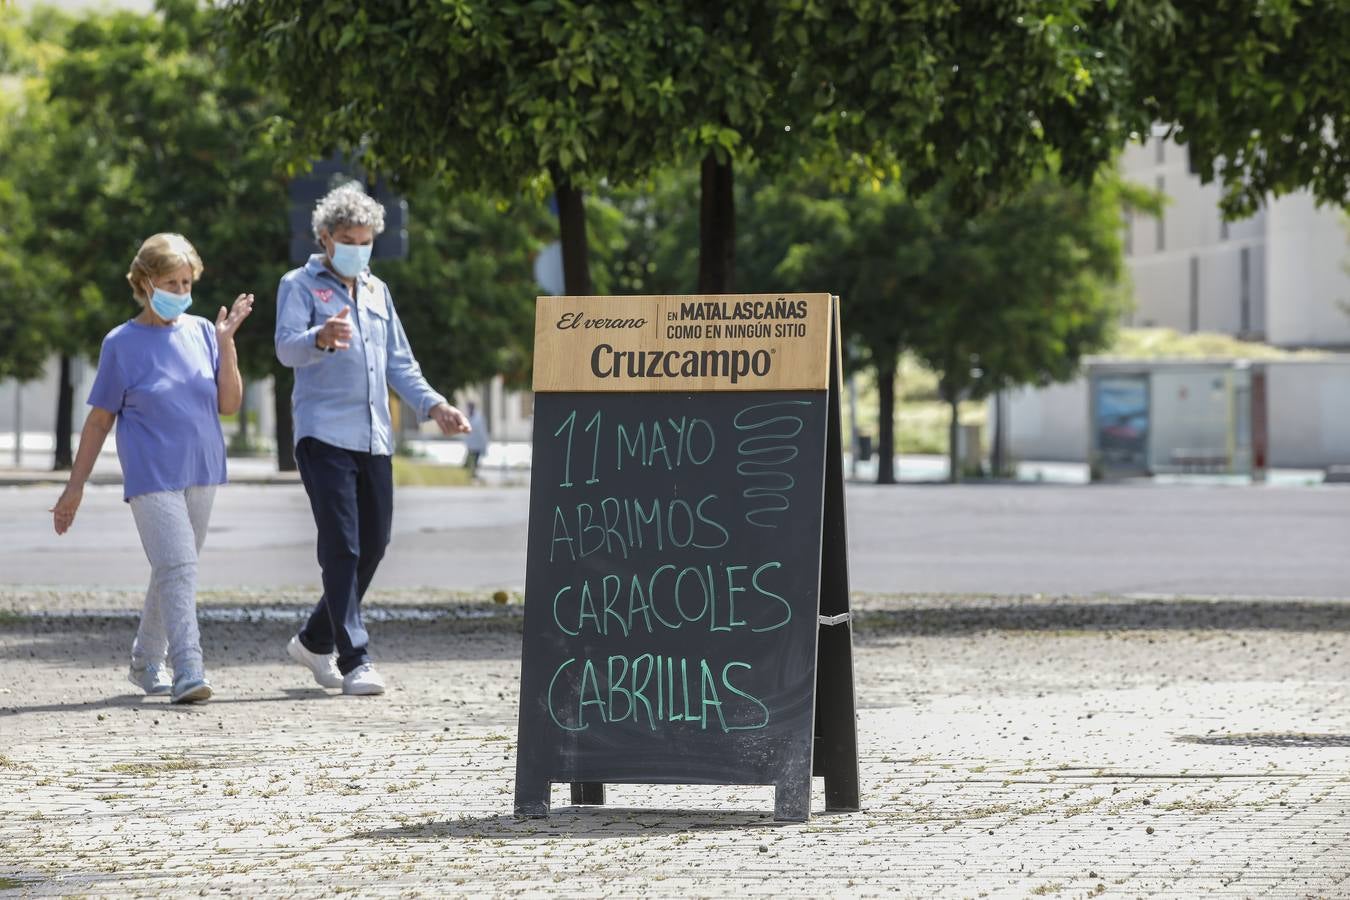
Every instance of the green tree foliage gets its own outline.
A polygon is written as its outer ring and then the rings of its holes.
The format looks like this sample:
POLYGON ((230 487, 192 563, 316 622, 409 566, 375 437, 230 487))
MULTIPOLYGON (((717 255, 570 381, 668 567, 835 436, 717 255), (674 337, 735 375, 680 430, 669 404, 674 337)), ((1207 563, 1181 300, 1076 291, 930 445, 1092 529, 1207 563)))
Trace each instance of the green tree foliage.
MULTIPOLYGON (((913 0, 757 0, 734 4, 643 0, 584 5, 561 0, 470 0, 433 4, 399 0, 373 5, 354 0, 237 0, 228 7, 233 45, 288 96, 311 149, 338 139, 368 143, 396 172, 517 188, 550 173, 558 186, 628 182, 674 160, 701 165, 699 290, 730 290, 736 267, 734 168, 753 162, 769 177, 804 159, 853 168, 860 162, 879 178, 899 180, 913 196, 941 184, 951 203, 973 212, 1007 198, 1034 179, 1048 152, 1057 157, 1063 178, 1086 183, 1132 134, 1146 133, 1152 122, 1176 123, 1202 174, 1219 173, 1228 185, 1230 210, 1249 207, 1264 194, 1310 184, 1322 199, 1341 203, 1346 195, 1346 106, 1341 95, 1349 18, 1343 4, 1296 0, 1229 0, 1208 6, 1139 0, 913 0)), ((579 213, 564 210, 563 237, 575 263, 579 213)))
MULTIPOLYGON (((40 278, 39 274, 24 266, 21 258, 12 253, 0 252, 0 340, 0 379, 14 378, 22 382, 39 377, 49 353, 50 311, 34 299, 35 277, 40 278)), ((0 175, 0 246, 20 246, 27 242, 32 226, 25 195, 9 180, 0 175)), ((6 132, 7 112, 0 105, 0 135, 6 132)), ((4 140, 0 137, 0 153, 4 152, 4 140)))
POLYGON ((667 157, 674 144, 670 130, 659 127, 677 100, 668 55, 687 51, 686 30, 670 6, 660 3, 575 3, 564 0, 422 3, 405 0, 375 4, 352 0, 254 0, 225 7, 230 44, 239 55, 288 99, 294 126, 288 137, 301 155, 316 155, 334 145, 363 148, 368 163, 401 178, 512 196, 548 177, 558 195, 569 292, 589 291, 581 190, 607 177, 621 180, 646 170, 654 159, 667 157))
MULTIPOLYGON (((162 0, 155 15, 87 13, 79 18, 41 11, 18 26, 16 15, 0 19, 0 59, 24 80, 19 94, 0 108, 0 278, 27 302, 6 304, 0 313, 0 373, 34 377, 47 353, 94 356, 106 331, 136 312, 124 276, 141 239, 157 231, 181 231, 198 247, 207 271, 194 290, 194 312, 208 317, 242 291, 256 294, 255 315, 237 337, 242 367, 251 376, 277 375, 277 417, 283 462, 289 453, 289 373, 276 362, 271 334, 277 283, 288 264, 287 152, 277 141, 278 106, 222 48, 209 40, 213 11, 191 0, 162 0)), ((520 378, 527 372, 533 294, 530 254, 555 226, 538 202, 522 202, 507 208, 476 195, 424 190, 411 197, 411 259, 376 266, 395 286, 397 301, 429 375, 444 391, 503 372, 520 378)), ((58 419, 58 445, 68 449, 72 399, 68 378, 58 419)))
POLYGON ((26 381, 39 377, 49 353, 50 311, 35 295, 44 275, 13 250, 29 243, 34 225, 30 202, 12 164, 25 150, 18 138, 33 89, 28 82, 37 71, 43 43, 36 29, 28 31, 14 13, 0 9, 0 159, 10 159, 11 166, 0 166, 0 298, 0 377, 26 381))
POLYGON ((775 62, 750 70, 757 80, 722 84, 737 75, 703 66, 689 85, 692 133, 705 144, 716 134, 716 165, 704 157, 700 290, 730 290, 734 263, 714 261, 710 271, 708 254, 730 257, 735 209, 730 193, 730 166, 754 160, 762 178, 792 173, 803 161, 853 177, 860 163, 877 179, 896 180, 915 195, 943 183, 951 201, 973 210, 1013 194, 1031 179, 1049 151, 1061 157, 1066 176, 1089 178, 1114 152, 1126 135, 1127 31, 1143 22, 1134 5, 1067 0, 888 3, 875 0, 769 1, 736 5, 737 12, 704 24, 706 55, 775 62))
POLYGON ((203 41, 206 13, 189 0, 165 0, 155 16, 122 12, 62 18, 48 11, 31 19, 32 43, 46 50, 18 56, 34 74, 1 140, 0 177, 20 191, 30 225, 20 239, 0 251, 0 265, 21 271, 31 303, 46 312, 43 346, 63 357, 57 432, 57 466, 69 465, 72 398, 69 359, 95 355, 104 333, 136 311, 124 276, 141 240, 155 231, 178 231, 194 242, 206 263, 206 275, 194 292, 195 312, 210 317, 239 292, 254 291, 263 302, 256 324, 240 333, 241 364, 254 376, 272 370, 271 340, 265 325, 267 290, 284 270, 286 239, 284 182, 260 124, 274 113, 254 87, 203 41), (59 48, 46 38, 59 30, 59 48))
POLYGON ((375 262, 377 273, 389 283, 401 318, 428 381, 445 391, 502 373, 513 387, 528 387, 534 323, 534 299, 539 291, 533 277, 531 257, 557 229, 545 206, 530 197, 510 205, 493 201, 480 194, 463 194, 427 185, 410 195, 409 252, 407 260, 375 262))
MULTIPOLYGON (((788 177, 744 179, 737 187, 737 206, 741 210, 738 253, 745 289, 758 292, 829 291, 840 294, 848 364, 876 370, 880 394, 879 481, 893 482, 895 377, 902 352, 911 351, 944 378, 945 396, 977 398, 1010 386, 1071 378, 1081 356, 1102 346, 1122 309, 1120 226, 1121 205, 1156 212, 1161 202, 1154 194, 1103 176, 1091 186, 1073 184, 1043 166, 1030 189, 976 215, 970 215, 945 184, 916 197, 896 183, 856 179, 849 186, 829 182, 805 167, 788 177)), ((689 201, 698 184, 688 172, 673 171, 647 180, 640 188, 610 191, 602 199, 620 212, 623 225, 614 242, 618 267, 635 293, 679 293, 691 291, 697 277, 697 207, 689 201)))
POLYGON ((1140 33, 1135 98, 1148 120, 1175 125, 1174 140, 1187 145, 1192 169, 1207 182, 1217 177, 1223 184, 1225 213, 1236 218, 1254 213, 1271 193, 1277 195, 1307 187, 1321 201, 1343 206, 1350 197, 1350 107, 1345 88, 1350 78, 1350 6, 1342 0, 1221 0, 1212 3, 1160 4, 1167 12, 1163 26, 1140 33))
POLYGON ((1092 187, 1066 186, 1050 175, 1039 178, 1024 194, 971 220, 956 220, 938 213, 943 226, 934 247, 934 260, 909 345, 921 361, 940 376, 939 391, 952 410, 949 440, 952 480, 961 475, 957 455, 958 405, 961 400, 986 398, 994 392, 1021 385, 1058 383, 1074 377, 1083 356, 1108 346, 1127 302, 1121 285, 1120 202, 1111 182, 1102 178, 1092 187))
MULTIPOLYGON (((84 115, 76 99, 58 96, 53 78, 73 55, 83 53, 95 38, 90 27, 50 14, 43 23, 49 34, 60 33, 61 50, 13 57, 22 67, 38 73, 24 82, 17 109, 0 138, 0 177, 23 195, 15 204, 29 218, 0 252, 0 264, 30 307, 26 334, 41 341, 38 346, 61 355, 56 438, 56 467, 68 467, 71 460, 71 421, 73 405, 71 359, 95 349, 99 338, 116 319, 105 293, 119 276, 113 254, 120 256, 121 273, 132 256, 126 251, 128 222, 134 221, 133 181, 129 167, 117 160, 105 140, 109 126, 99 115, 84 115)), ((106 19, 107 30, 118 37, 127 37, 138 17, 127 15, 106 19)))
POLYGON ((1119 283, 1121 268, 1119 189, 1111 179, 1101 179, 1092 187, 1065 183, 1061 176, 1045 173, 1020 196, 970 217, 946 185, 914 198, 897 185, 861 186, 840 197, 783 194, 772 188, 753 202, 760 216, 799 235, 777 268, 777 275, 802 289, 836 289, 842 297, 842 319, 848 340, 877 374, 880 395, 879 482, 893 482, 893 383, 901 351, 909 350, 939 376, 942 397, 952 407, 951 442, 954 477, 958 403, 1013 386, 1066 380, 1074 375, 1081 357, 1106 345, 1126 302, 1119 283))
POLYGON ((929 201, 911 199, 897 183, 857 186, 841 195, 817 189, 807 192, 770 187, 751 199, 749 217, 783 253, 773 272, 772 282, 798 290, 827 290, 841 296, 841 317, 851 364, 875 369, 879 388, 878 483, 893 483, 895 377, 901 353, 912 344, 935 261, 935 248, 940 228, 929 201))

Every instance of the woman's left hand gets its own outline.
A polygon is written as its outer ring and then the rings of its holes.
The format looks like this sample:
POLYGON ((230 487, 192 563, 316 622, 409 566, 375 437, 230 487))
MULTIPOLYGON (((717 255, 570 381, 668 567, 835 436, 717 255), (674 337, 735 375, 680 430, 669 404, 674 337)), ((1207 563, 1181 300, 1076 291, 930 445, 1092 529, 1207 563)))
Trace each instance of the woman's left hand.
POLYGON ((236 332, 242 323, 251 313, 255 297, 251 294, 240 294, 235 300, 228 313, 225 307, 221 306, 216 319, 216 328, 218 341, 232 340, 236 332))

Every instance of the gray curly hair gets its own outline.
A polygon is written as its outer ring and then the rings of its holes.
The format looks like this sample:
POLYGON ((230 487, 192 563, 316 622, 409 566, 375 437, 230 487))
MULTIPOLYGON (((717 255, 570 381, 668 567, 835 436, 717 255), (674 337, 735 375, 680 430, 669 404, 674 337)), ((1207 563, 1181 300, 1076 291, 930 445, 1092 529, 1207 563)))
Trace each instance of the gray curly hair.
POLYGON ((352 181, 335 188, 318 201, 312 214, 312 228, 316 241, 325 229, 330 235, 339 228, 346 226, 370 227, 377 236, 384 230, 384 207, 365 192, 360 182, 352 181))

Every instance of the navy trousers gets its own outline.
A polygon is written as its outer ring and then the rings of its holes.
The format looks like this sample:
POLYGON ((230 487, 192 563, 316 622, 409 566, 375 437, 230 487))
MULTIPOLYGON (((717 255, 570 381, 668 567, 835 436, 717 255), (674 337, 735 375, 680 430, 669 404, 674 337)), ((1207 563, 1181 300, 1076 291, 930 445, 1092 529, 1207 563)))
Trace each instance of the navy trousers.
POLYGON ((342 449, 307 436, 297 443, 295 458, 309 498, 317 528, 317 555, 322 574, 323 595, 299 635, 300 644, 315 654, 338 653, 338 670, 345 675, 368 661, 368 635, 361 617, 360 604, 390 541, 393 509, 392 457, 342 449))

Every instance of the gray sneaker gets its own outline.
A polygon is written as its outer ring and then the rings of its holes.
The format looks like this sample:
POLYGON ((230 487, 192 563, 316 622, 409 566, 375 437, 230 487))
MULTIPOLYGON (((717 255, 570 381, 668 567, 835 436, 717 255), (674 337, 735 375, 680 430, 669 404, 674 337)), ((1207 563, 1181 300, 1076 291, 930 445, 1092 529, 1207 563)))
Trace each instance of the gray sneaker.
POLYGON ((172 688, 172 683, 168 673, 161 664, 146 664, 139 667, 134 661, 130 666, 128 673, 128 680, 134 685, 141 689, 148 695, 162 695, 170 692, 172 688))
POLYGON ((175 679, 173 684, 171 701, 176 704, 200 702, 207 700, 212 696, 212 688, 203 674, 186 674, 175 679))

